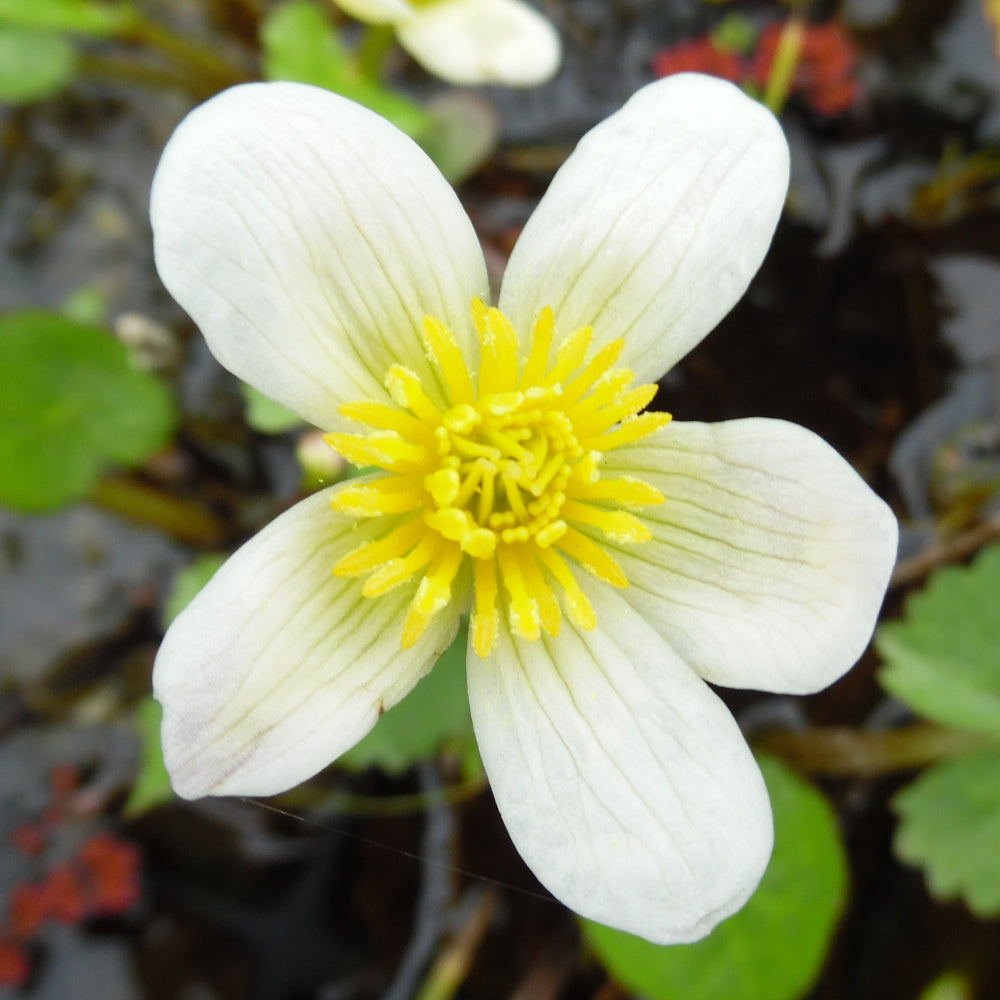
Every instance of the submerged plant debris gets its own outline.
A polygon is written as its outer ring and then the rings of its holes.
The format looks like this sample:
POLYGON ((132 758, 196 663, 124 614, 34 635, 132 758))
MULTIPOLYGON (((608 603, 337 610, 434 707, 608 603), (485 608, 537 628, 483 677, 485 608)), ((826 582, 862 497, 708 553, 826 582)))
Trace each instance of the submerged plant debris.
POLYGON ((458 89, 429 75, 397 45, 392 29, 353 20, 334 3, 302 0, 0 0, 0 337, 29 321, 114 339, 114 372, 93 374, 83 397, 50 356, 38 362, 50 389, 32 412, 30 385, 0 370, 0 485, 0 610, 0 993, 15 997, 120 1000, 363 1000, 377 997, 576 998, 889 1000, 1000 996, 997 752, 997 626, 991 603, 1000 528, 1000 35, 996 4, 985 0, 812 3, 625 0, 536 0, 562 39, 562 68, 539 87, 458 89), (769 254, 745 297, 705 342, 661 380, 657 403, 686 422, 772 416, 804 424, 833 445, 896 512, 902 543, 878 641, 836 686, 802 699, 736 692, 722 695, 761 760, 772 796, 779 854, 748 907, 699 945, 659 949, 582 925, 535 881, 511 844, 483 778, 455 651, 351 753, 306 784, 275 799, 177 800, 162 769, 149 673, 165 626, 232 550, 318 484, 345 475, 344 464, 316 458, 313 432, 224 372, 156 277, 147 212, 151 176, 168 136, 191 107, 236 82, 277 77, 325 85, 369 106, 415 137, 454 183, 484 247, 495 288, 522 226, 581 135, 655 77, 681 68, 730 77, 777 110, 793 155, 789 199, 769 254))

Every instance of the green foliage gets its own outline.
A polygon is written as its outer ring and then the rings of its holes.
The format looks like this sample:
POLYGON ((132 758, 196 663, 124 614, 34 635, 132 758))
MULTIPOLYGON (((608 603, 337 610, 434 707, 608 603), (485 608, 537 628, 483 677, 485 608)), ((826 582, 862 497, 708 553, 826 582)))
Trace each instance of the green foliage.
POLYGON ((271 9, 261 26, 264 74, 268 80, 287 80, 312 84, 336 92, 373 110, 413 137, 421 136, 430 127, 430 118, 420 106, 390 91, 374 80, 363 75, 356 60, 345 47, 322 7, 311 0, 286 0, 271 9))
MULTIPOLYGON (((172 799, 174 795, 169 776, 163 761, 160 731, 162 719, 162 708, 151 696, 139 703, 134 720, 139 734, 141 751, 138 774, 124 809, 127 816, 138 815, 172 799)), ((201 556, 175 575, 173 588, 164 607, 165 624, 172 622, 206 584, 226 559, 225 554, 213 553, 201 556)))
POLYGON ((496 110, 477 95, 462 91, 446 93, 434 99, 427 107, 433 125, 421 137, 421 144, 450 183, 457 185, 473 175, 495 151, 500 137, 500 123, 496 110))
POLYGON ((994 747, 938 764, 926 771, 895 797, 893 804, 901 819, 893 847, 901 858, 923 868, 932 893, 943 900, 960 896, 972 911, 983 918, 1000 916, 1000 747, 994 747))
POLYGON ((134 719, 140 738, 140 761, 138 773, 130 794, 124 806, 126 816, 136 816, 174 798, 169 776, 163 761, 160 735, 162 708, 152 697, 147 697, 137 707, 134 719))
POLYGON ((26 103, 46 98, 62 89, 73 77, 76 67, 76 53, 72 42, 63 35, 54 32, 0 25, 0 102, 15 103, 26 103))
POLYGON ((227 556, 221 553, 212 553, 200 556, 192 563, 177 573, 172 590, 164 606, 165 625, 169 625, 194 598, 226 560, 227 556))
POLYGON ((382 717, 368 736, 337 760, 339 765, 355 771, 377 766, 388 772, 402 772, 419 761, 431 757, 447 745, 464 756, 475 748, 466 682, 467 627, 463 624, 453 642, 439 659, 429 674, 422 679, 411 693, 382 717))
POLYGON ((0 0, 0 24, 57 31, 69 31, 98 36, 110 36, 127 30, 138 17, 134 4, 120 0, 0 0))
POLYGON ((973 989, 969 981, 963 974, 954 972, 946 972, 939 976, 922 991, 918 1000, 973 1000, 973 989))
POLYGON ((125 348, 102 328, 80 324, 54 313, 27 310, 0 319, 0 503, 25 511, 44 511, 84 498, 108 465, 136 465, 169 442, 176 423, 175 407, 167 388, 149 374, 131 369, 125 348))
POLYGON ((904 620, 883 625, 876 636, 876 646, 888 665, 878 677, 884 687, 920 714, 944 725, 1000 737, 1000 616, 997 612, 1000 589, 1000 544, 983 552, 970 567, 945 567, 933 575, 924 591, 909 599, 904 620))
POLYGON ((836 820, 825 798, 786 766, 773 758, 759 760, 771 798, 775 823, 774 854, 757 891, 742 910, 717 927, 707 938, 689 945, 656 946, 640 938, 590 922, 584 922, 584 933, 611 974, 630 990, 654 1000, 794 1000, 806 993, 822 966, 846 900, 847 863, 836 820))
MULTIPOLYGON (((885 688, 923 715, 944 725, 990 737, 989 742, 1000 739, 1000 618, 997 613, 1000 584, 1000 544, 983 551, 969 567, 946 567, 934 573, 924 591, 909 599, 904 620, 881 626, 875 643, 888 664, 878 677, 885 688)), ((1000 781, 1000 745, 987 747, 932 766, 895 797, 894 805, 901 818, 894 845, 899 857, 923 868, 932 894, 945 899, 959 897, 980 916, 1000 916, 1000 781)))
POLYGON ((295 413, 261 393, 249 384, 241 383, 241 390, 245 404, 245 417, 250 427, 263 434, 280 434, 304 424, 303 419, 295 413))

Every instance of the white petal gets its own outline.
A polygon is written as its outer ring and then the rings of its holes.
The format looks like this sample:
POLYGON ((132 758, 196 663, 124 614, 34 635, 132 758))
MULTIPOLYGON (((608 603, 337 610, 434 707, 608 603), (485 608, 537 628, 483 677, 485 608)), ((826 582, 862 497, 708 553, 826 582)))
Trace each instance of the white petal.
POLYGON ((458 337, 469 339, 471 297, 487 293, 485 266, 475 233, 451 188, 419 147, 379 116, 329 91, 293 83, 247 84, 224 92, 190 113, 170 139, 154 179, 151 206, 157 268, 168 289, 199 325, 216 357, 239 377, 319 426, 330 428, 341 423, 336 406, 345 401, 386 398, 382 379, 392 362, 404 363, 432 381, 419 333, 422 317, 429 312, 453 326, 458 337))
POLYGON ((352 17, 368 23, 378 24, 391 23, 411 15, 414 9, 413 5, 407 0, 333 0, 336 4, 352 17))
POLYGON ((594 633, 582 632, 567 622, 557 639, 519 640, 502 626, 494 651, 486 660, 469 653, 469 689, 476 735, 497 804, 515 845, 541 882, 561 901, 584 916, 662 943, 691 942, 745 903, 765 869, 772 845, 770 806, 762 778, 734 720, 720 700, 610 588, 586 585, 600 620, 594 633))
POLYGON ((311 776, 366 735, 382 712, 406 695, 454 637, 458 610, 444 609, 412 649, 400 650, 402 621, 415 586, 405 585, 379 598, 363 598, 359 581, 335 578, 330 571, 339 558, 367 539, 371 526, 353 527, 352 521, 330 510, 331 489, 307 498, 275 520, 234 554, 169 628, 154 665, 154 694, 164 707, 163 736, 164 757, 176 792, 190 798, 208 794, 265 795, 280 792, 311 776))
POLYGON ((737 302, 764 258, 783 206, 788 178, 788 149, 779 125, 764 107, 727 82, 693 73, 665 78, 640 90, 616 113, 587 134, 561 169, 524 230, 512 254, 503 283, 499 304, 520 329, 528 328, 539 309, 549 304, 555 311, 558 331, 568 334, 580 326, 594 324, 596 343, 626 337, 622 363, 643 380, 655 380, 700 341, 737 302))
POLYGON ((892 513, 839 454, 811 431, 779 420, 749 419, 716 424, 673 423, 639 444, 607 453, 603 471, 607 476, 632 475, 662 491, 666 503, 637 511, 655 537, 650 541, 614 551, 631 584, 623 596, 654 626, 682 659, 707 680, 722 685, 792 693, 814 692, 833 682, 855 663, 869 642, 894 563, 897 544, 897 523, 892 513))
POLYGON ((437 0, 415 9, 414 16, 397 24, 399 42, 428 71, 452 84, 469 85, 496 83, 511 86, 533 86, 544 82, 554 75, 561 61, 561 43, 552 23, 520 0, 437 0))

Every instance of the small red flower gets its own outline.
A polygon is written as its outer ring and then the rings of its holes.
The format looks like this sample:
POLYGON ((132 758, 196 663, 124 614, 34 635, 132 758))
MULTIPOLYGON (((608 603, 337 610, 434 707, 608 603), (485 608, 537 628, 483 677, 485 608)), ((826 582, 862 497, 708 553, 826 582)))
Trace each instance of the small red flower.
POLYGON ((24 823, 13 831, 11 839, 16 849, 28 857, 39 857, 43 852, 47 843, 47 830, 44 823, 24 823))
POLYGON ((719 48, 711 38, 707 36, 702 38, 682 42, 673 47, 661 50, 653 57, 652 66, 654 73, 661 77, 684 72, 699 72, 715 76, 735 82, 739 82, 743 75, 743 67, 740 59, 735 53, 719 48))
POLYGON ((26 983, 30 974, 30 962, 29 957, 24 948, 18 943, 4 936, 0 936, 0 987, 20 987, 26 983))
POLYGON ((135 845, 121 840, 108 833, 100 833, 89 839, 80 850, 77 859, 86 887, 89 913, 93 915, 111 915, 127 911, 137 904, 141 891, 140 880, 141 854, 135 845))
POLYGON ((50 775, 50 785, 54 799, 58 801, 67 797, 79 788, 82 776, 79 768, 72 764, 61 764, 54 767, 50 775))
POLYGON ((27 941, 34 937, 49 915, 49 899, 47 890, 44 886, 23 882, 14 886, 10 895, 8 907, 8 930, 18 941, 27 941))
POLYGON ((88 915, 88 908, 85 888, 80 874, 72 864, 64 862, 54 865, 49 872, 43 887, 47 898, 48 914, 50 918, 63 923, 72 924, 78 923, 88 915))
MULTIPOLYGON (((831 117, 841 114, 855 105, 861 94, 860 83, 856 76, 857 51, 849 35, 834 22, 822 25, 807 25, 793 81, 793 93, 800 95, 815 111, 831 117)), ((750 69, 750 77, 761 89, 767 84, 778 45, 784 29, 784 23, 775 23, 767 26, 762 33, 750 69)))

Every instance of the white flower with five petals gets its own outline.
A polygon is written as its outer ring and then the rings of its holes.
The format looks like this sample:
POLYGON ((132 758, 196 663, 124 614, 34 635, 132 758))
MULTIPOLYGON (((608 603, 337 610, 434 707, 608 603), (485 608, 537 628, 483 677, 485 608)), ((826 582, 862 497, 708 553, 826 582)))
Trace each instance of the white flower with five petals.
POLYGON ((153 185, 152 209, 157 267, 167 287, 198 323, 217 358, 235 374, 322 428, 349 459, 381 470, 315 494, 283 514, 235 553, 167 632, 154 668, 154 691, 164 707, 163 754, 180 795, 277 793, 309 777, 356 743, 428 671, 471 612, 468 684, 475 731, 499 810, 521 855, 553 894, 583 915, 662 943, 695 940, 747 901, 767 864, 773 838, 767 792, 736 723, 708 684, 793 693, 816 692, 850 668, 869 641, 896 552, 896 520, 843 459, 811 432, 783 421, 753 418, 706 426, 639 411, 652 399, 654 380, 697 343, 739 299, 767 251, 787 188, 788 148, 772 115, 727 82, 685 74, 651 84, 586 136, 560 171, 514 247, 496 309, 489 307, 485 263, 472 226, 450 188, 419 148, 375 114, 331 93, 296 84, 253 84, 226 91, 189 115, 169 141, 153 185))
POLYGON ((450 83, 458 85, 500 84, 511 86, 534 86, 548 81, 559 68, 562 52, 559 37, 551 23, 523 0, 333 0, 336 4, 353 17, 369 23, 392 25, 402 47, 429 72, 450 83))

